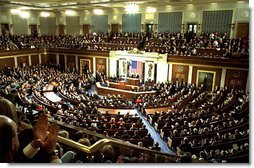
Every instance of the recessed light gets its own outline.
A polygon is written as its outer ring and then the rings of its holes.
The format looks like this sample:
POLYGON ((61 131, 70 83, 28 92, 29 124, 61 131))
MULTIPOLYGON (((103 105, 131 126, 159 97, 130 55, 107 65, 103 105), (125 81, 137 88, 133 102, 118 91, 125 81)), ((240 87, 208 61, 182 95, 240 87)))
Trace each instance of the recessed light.
POLYGON ((211 5, 217 5, 218 3, 216 1, 215 3, 211 3, 211 5))
POLYGON ((238 4, 243 3, 244 3, 244 1, 239 1, 236 3, 240 3, 238 4))

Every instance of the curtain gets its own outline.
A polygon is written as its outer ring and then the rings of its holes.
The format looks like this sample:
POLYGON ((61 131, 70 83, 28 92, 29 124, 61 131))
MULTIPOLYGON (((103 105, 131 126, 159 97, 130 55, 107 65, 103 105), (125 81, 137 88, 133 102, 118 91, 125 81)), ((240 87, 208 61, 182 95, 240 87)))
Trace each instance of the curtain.
POLYGON ((233 10, 222 10, 220 11, 204 11, 203 13, 202 30, 205 33, 212 33, 210 32, 216 33, 214 32, 223 33, 224 35, 225 31, 228 35, 230 35, 231 27, 232 20, 233 10))
POLYGON ((141 14, 122 14, 122 31, 125 32, 141 32, 141 14))
POLYGON ((158 16, 158 32, 167 32, 174 33, 181 32, 182 18, 182 12, 166 12, 164 13, 159 13, 158 16))
POLYGON ((108 15, 96 15, 92 16, 92 23, 93 27, 92 28, 92 32, 99 33, 104 33, 108 32, 108 15))

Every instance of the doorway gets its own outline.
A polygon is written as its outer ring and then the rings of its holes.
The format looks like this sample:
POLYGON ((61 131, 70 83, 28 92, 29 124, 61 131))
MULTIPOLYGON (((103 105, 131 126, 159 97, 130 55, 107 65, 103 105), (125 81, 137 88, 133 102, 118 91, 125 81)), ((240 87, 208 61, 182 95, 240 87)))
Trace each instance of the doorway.
POLYGON ((236 37, 237 39, 242 38, 248 38, 249 36, 249 23, 237 23, 237 28, 236 37))
POLYGON ((1 26, 2 34, 5 35, 9 35, 10 33, 9 28, 9 24, 7 23, 2 23, 1 26))
POLYGON ((145 32, 150 33, 154 31, 154 24, 148 23, 146 23, 145 30, 145 32))
POLYGON ((90 26, 89 24, 83 24, 83 35, 89 34, 90 26))
POLYGON ((64 35, 65 33, 64 34, 65 25, 58 25, 59 31, 59 35, 64 35))
POLYGON ((30 27, 31 35, 35 35, 36 36, 38 34, 37 25, 33 24, 31 24, 30 27))
POLYGON ((112 24, 111 27, 111 32, 114 33, 118 33, 119 31, 119 24, 112 24))
POLYGON ((187 33, 192 34, 194 34, 194 36, 197 32, 197 25, 198 27, 197 23, 187 23, 187 33))

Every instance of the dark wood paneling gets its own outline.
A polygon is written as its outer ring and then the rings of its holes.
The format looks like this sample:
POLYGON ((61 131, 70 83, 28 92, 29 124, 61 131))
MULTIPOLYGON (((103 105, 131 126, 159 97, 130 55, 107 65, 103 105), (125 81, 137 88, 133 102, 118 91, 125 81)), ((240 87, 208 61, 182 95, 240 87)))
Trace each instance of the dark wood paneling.
POLYGON ((59 64, 62 66, 60 67, 65 67, 64 55, 59 54, 59 64))
POLYGON ((191 64, 210 65, 215 66, 230 67, 245 68, 249 68, 249 61, 244 59, 225 59, 207 58, 202 57, 186 56, 178 56, 168 55, 168 59, 167 59, 169 63, 180 63, 191 64))
POLYGON ((227 70, 226 73, 225 86, 227 86, 231 89, 232 88, 237 88, 245 90, 246 89, 246 85, 247 81, 248 71, 234 70, 227 70))
POLYGON ((96 87, 98 94, 103 95, 113 94, 118 95, 116 94, 124 95, 124 97, 130 100, 134 98, 135 97, 137 97, 144 94, 148 94, 155 95, 156 93, 156 91, 139 92, 135 92, 129 91, 118 89, 107 87, 105 87, 101 86, 99 82, 97 82, 96 85, 96 87))
POLYGON ((48 60, 47 54, 41 54, 41 64, 46 64, 48 60))
POLYGON ((188 83, 188 76, 189 70, 189 66, 185 65, 177 65, 173 64, 172 71, 172 80, 175 84, 176 81, 180 82, 182 81, 188 83))
POLYGON ((106 59, 104 58, 96 58, 96 71, 103 72, 105 75, 106 73, 106 67, 107 69, 106 64, 106 59))
POLYGON ((23 55, 34 55, 38 54, 39 56, 39 53, 43 53, 46 51, 43 49, 24 49, 20 50, 8 50, 0 51, 0 57, 3 56, 8 56, 23 55))
POLYGON ((51 63, 55 64, 56 62, 56 54, 47 54, 48 56, 48 62, 51 63))
POLYGON ((83 27, 83 35, 89 34, 90 26, 89 24, 85 24, 81 27, 83 27))
POLYGON ((119 31, 119 24, 111 24, 111 29, 112 33, 118 33, 119 31))
POLYGON ((67 70, 68 68, 71 72, 74 68, 75 69, 76 64, 75 63, 75 56, 67 55, 67 70))
POLYGON ((18 66, 23 67, 23 64, 26 64, 24 65, 29 66, 29 60, 28 56, 20 56, 22 57, 17 57, 17 60, 18 66))
POLYGON ((249 36, 249 23, 237 23, 237 28, 236 37, 237 39, 242 38, 248 38, 249 36))
POLYGON ((41 54, 41 64, 54 63, 56 63, 56 54, 41 54))
POLYGON ((60 35, 64 35, 65 33, 64 29, 65 31, 65 25, 58 25, 58 34, 60 35))
POLYGON ((4 69, 6 67, 14 67, 15 66, 14 61, 14 57, 10 58, 3 58, 1 59, 0 57, 0 70, 4 69))
POLYGON ((197 72, 199 70, 208 71, 212 71, 216 72, 215 82, 215 86, 216 86, 220 87, 221 77, 222 69, 218 68, 202 67, 197 66, 193 66, 192 79, 192 83, 195 84, 196 84, 197 72))
POLYGON ((39 55, 31 55, 31 64, 34 65, 38 65, 39 63, 39 55))

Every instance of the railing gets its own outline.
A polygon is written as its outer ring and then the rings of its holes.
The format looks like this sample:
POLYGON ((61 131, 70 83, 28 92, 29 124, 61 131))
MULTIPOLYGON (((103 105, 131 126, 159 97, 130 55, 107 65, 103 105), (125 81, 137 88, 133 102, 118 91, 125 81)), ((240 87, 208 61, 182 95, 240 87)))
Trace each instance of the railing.
POLYGON ((81 130, 86 134, 90 135, 95 136, 98 138, 102 138, 89 147, 81 144, 70 139, 67 139, 63 137, 58 136, 58 142, 72 148, 77 150, 88 154, 92 154, 100 151, 103 146, 108 145, 108 144, 114 146, 112 147, 117 147, 121 149, 125 149, 120 151, 125 151, 127 152, 131 150, 138 152, 151 154, 149 155, 160 155, 166 157, 170 159, 170 162, 176 162, 176 161, 179 157, 180 156, 170 155, 172 154, 163 153, 159 151, 152 150, 148 148, 138 146, 124 141, 109 137, 107 137, 101 134, 95 133, 95 132, 80 128, 70 125, 67 124, 63 125, 63 122, 55 121, 51 119, 48 120, 51 122, 56 122, 58 125, 74 129, 75 130, 81 130), (128 150, 126 150, 127 147, 128 150))

